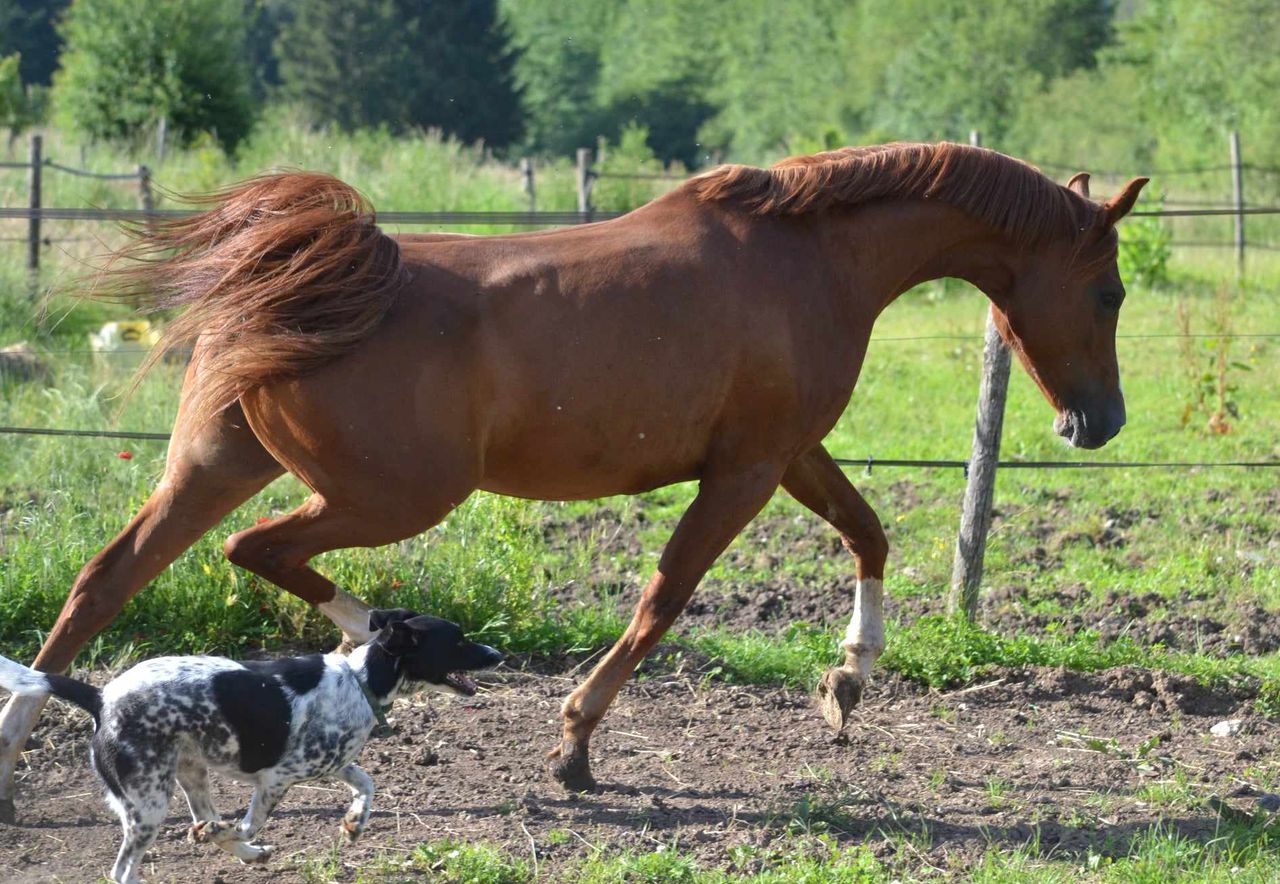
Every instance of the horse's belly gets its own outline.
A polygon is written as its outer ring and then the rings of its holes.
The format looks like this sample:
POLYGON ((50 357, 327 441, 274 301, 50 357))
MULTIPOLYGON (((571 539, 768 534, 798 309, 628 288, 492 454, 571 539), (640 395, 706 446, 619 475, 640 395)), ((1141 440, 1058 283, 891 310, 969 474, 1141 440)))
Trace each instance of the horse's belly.
POLYGON ((681 481, 697 478, 710 446, 711 422, 654 419, 652 414, 618 412, 609 420, 550 420, 491 441, 486 449, 480 487, 486 491, 527 498, 569 500, 637 493, 681 481))

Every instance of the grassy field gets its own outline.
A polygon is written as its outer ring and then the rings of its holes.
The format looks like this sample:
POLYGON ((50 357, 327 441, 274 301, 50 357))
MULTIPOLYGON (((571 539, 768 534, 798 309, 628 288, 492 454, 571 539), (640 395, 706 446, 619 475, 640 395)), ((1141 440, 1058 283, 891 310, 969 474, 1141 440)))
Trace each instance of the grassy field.
MULTIPOLYGON (((1198 631, 1202 622, 1242 628, 1280 613, 1280 471, 1219 468, 1001 471, 996 492, 997 519, 987 554, 981 623, 972 627, 942 617, 964 477, 958 470, 876 468, 855 479, 888 528, 892 550, 887 581, 891 627, 883 667, 933 687, 968 685, 994 667, 1040 665, 1090 670, 1128 664, 1189 674, 1208 684, 1247 685, 1266 714, 1280 714, 1280 654, 1198 631), (1136 628, 1106 626, 1127 599, 1142 600, 1136 628)), ((319 559, 320 569, 373 603, 418 607, 456 620, 506 651, 537 656, 588 656, 616 638, 634 594, 694 489, 680 485, 639 497, 567 505, 475 496, 426 535, 384 549, 334 552, 319 559)), ((1227 268, 1179 254, 1172 283, 1157 289, 1132 289, 1121 319, 1120 357, 1130 420, 1123 434, 1100 452, 1068 452, 1051 430, 1052 413, 1023 371, 1014 368, 1002 456, 1010 460, 1212 461, 1280 459, 1280 406, 1274 382, 1280 367, 1280 268, 1260 266, 1242 286, 1230 282, 1227 268)), ((165 443, 6 437, 0 448, 0 649, 17 658, 34 654, 81 565, 119 530, 148 494, 163 466, 165 443)), ((972 430, 984 317, 982 298, 961 285, 933 285, 907 294, 882 317, 851 405, 827 441, 833 455, 851 458, 965 458, 972 430)), ((166 652, 238 652, 287 646, 326 647, 337 637, 330 626, 299 602, 224 561, 221 539, 259 518, 283 513, 305 498, 303 486, 286 476, 231 516, 143 591, 80 661, 89 666, 166 652)), ((781 493, 708 576, 709 594, 760 584, 827 588, 830 609, 778 628, 746 630, 700 621, 677 629, 658 658, 695 660, 710 679, 807 687, 834 658, 835 637, 848 614, 849 559, 790 533, 808 514, 781 493)), ((337 138, 284 125, 257 134, 234 163, 212 147, 172 156, 156 175, 179 190, 207 189, 286 157, 292 165, 330 169, 366 189, 380 209, 519 209, 524 205, 517 174, 466 148, 431 138, 395 141, 376 135, 337 138)), ((49 383, 3 383, 0 425, 167 431, 175 407, 179 370, 163 366, 147 379, 117 421, 132 362, 87 353, 86 332, 112 313, 64 299, 39 323, 25 298, 19 243, 0 248, 0 345, 30 339, 54 367, 49 383)), ((1231 821, 1220 840, 1208 845, 1156 830, 1135 839, 1122 858, 1100 856, 1082 868, 1036 850, 992 849, 974 880, 1114 881, 1267 880, 1279 857, 1274 826, 1262 818, 1231 821)), ((811 833, 774 857, 744 857, 740 870, 705 869, 674 851, 585 860, 578 876, 587 881, 719 881, 732 872, 750 880, 875 881, 927 877, 904 847, 891 862, 862 849, 837 848, 811 833)), ((429 870, 442 880, 525 881, 535 872, 525 861, 475 845, 429 844, 368 869, 361 881, 407 880, 429 870)), ((50 176, 49 204, 132 205, 136 195, 118 186, 50 176)), ((573 180, 567 164, 550 164, 539 179, 541 208, 571 205, 573 180)), ((95 244, 78 242, 53 253, 45 282, 65 281, 95 244)), ((90 165, 112 171, 134 165, 125 155, 95 151, 90 165)), ((0 186, 0 205, 20 204, 23 184, 13 175, 0 186)), ((53 138, 46 152, 67 163, 74 147, 53 138)), ((321 857, 313 880, 328 880, 321 857)))

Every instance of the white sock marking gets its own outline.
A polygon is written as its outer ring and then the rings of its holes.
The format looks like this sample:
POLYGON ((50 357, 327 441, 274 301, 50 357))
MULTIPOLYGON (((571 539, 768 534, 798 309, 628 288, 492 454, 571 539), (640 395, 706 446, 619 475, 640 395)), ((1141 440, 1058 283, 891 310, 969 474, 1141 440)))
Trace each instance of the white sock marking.
POLYGON ((840 645, 848 654, 856 659, 859 673, 863 678, 868 677, 875 661, 883 651, 885 645, 883 617, 883 581, 872 578, 858 580, 855 593, 853 613, 844 638, 840 645))
POLYGON ((334 599, 318 605, 319 610, 342 630, 345 636, 358 643, 363 643, 372 638, 374 634, 369 628, 369 606, 343 590, 335 587, 334 599))

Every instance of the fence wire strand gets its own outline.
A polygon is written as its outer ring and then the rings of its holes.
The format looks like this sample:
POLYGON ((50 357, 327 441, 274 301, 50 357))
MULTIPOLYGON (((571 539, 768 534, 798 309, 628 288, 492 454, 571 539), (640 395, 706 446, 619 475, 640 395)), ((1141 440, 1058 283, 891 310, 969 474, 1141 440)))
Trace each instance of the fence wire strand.
MULTIPOLYGON (((1135 461, 1058 461, 1050 460, 1034 461, 1026 460, 998 461, 997 466, 1002 469, 1197 469, 1240 468, 1248 469, 1280 467, 1280 459, 1263 461, 1159 461, 1155 462, 1135 461)), ((0 435, 14 435, 34 437, 64 437, 143 441, 169 441, 171 434, 153 432, 0 426, 0 435)), ((905 467, 961 469, 967 473, 970 464, 968 460, 879 458, 871 457, 856 459, 835 457, 834 462, 843 467, 864 469, 869 473, 878 467, 905 467)))

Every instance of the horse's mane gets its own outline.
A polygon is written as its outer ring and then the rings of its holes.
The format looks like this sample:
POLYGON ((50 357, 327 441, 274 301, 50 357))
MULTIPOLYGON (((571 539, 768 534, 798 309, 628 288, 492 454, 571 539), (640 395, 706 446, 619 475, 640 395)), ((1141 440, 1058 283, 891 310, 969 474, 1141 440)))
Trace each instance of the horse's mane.
POLYGON ((946 142, 937 144, 899 143, 868 147, 853 147, 785 159, 767 169, 743 165, 723 165, 690 180, 687 185, 699 200, 735 204, 755 215, 797 215, 891 199, 924 199, 950 204, 1006 233, 1020 245, 1032 246, 1060 236, 1077 237, 1082 228, 1091 226, 1098 213, 1096 205, 1053 181, 1030 165, 991 150, 946 142))

